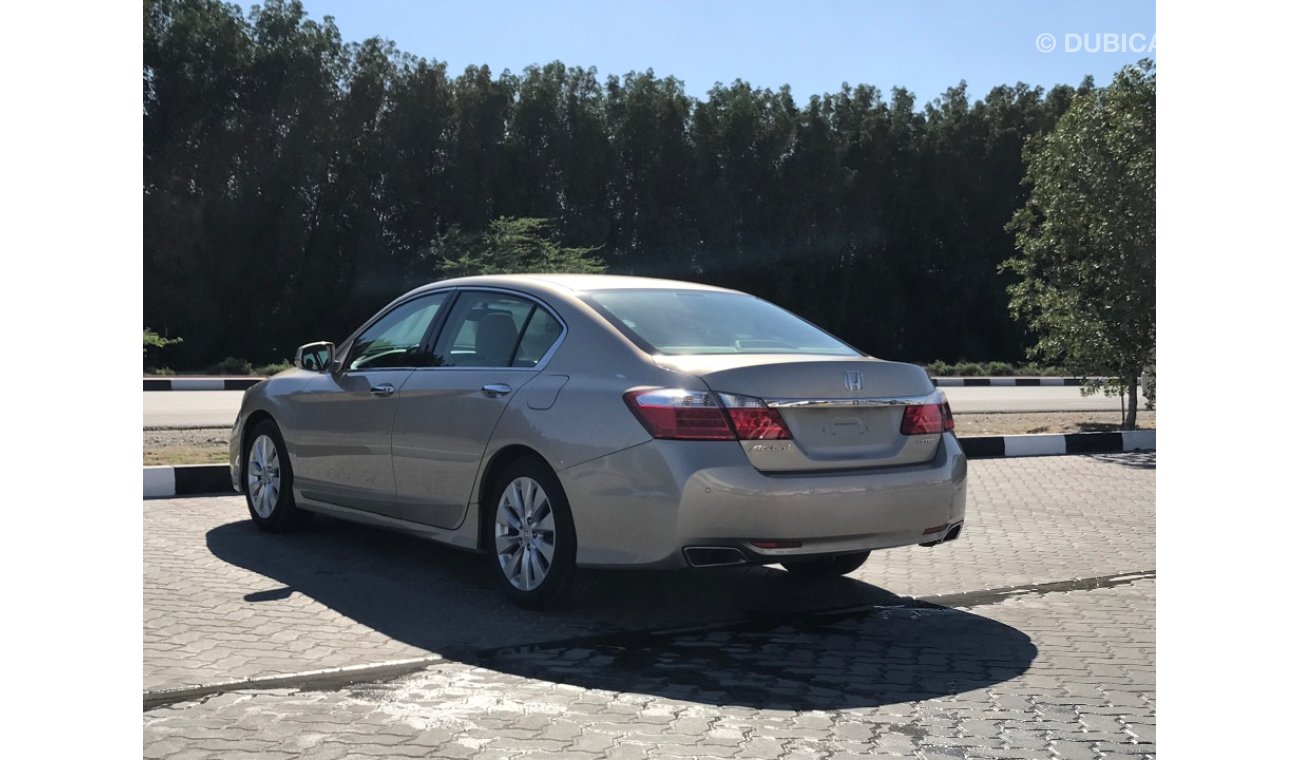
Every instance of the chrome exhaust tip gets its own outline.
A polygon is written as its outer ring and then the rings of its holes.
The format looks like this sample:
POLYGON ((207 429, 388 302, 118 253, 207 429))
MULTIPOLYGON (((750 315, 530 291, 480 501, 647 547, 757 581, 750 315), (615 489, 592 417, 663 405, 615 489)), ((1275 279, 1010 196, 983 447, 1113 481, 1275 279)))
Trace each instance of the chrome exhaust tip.
POLYGON ((920 543, 920 546, 927 547, 932 547, 955 540, 959 537, 963 524, 959 522, 949 528, 942 538, 932 541, 920 543))
POLYGON ((692 567, 707 567, 730 566, 748 564, 748 559, 744 553, 735 547, 713 546, 695 546, 682 549, 688 564, 692 567))

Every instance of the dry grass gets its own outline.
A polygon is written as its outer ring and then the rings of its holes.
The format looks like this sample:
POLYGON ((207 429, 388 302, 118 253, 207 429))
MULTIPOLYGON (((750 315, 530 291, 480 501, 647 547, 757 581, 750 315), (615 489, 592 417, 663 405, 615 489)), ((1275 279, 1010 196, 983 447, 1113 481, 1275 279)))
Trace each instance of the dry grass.
MULTIPOLYGON (((1011 413, 955 413, 956 431, 958 436, 1035 434, 1042 433, 1108 432, 1120 430, 1121 416, 1116 412, 1015 412, 1011 413)), ((1152 411, 1138 411, 1137 421, 1139 429, 1154 429, 1156 425, 1156 413, 1152 411)))
POLYGON ((205 428, 182 430, 147 430, 143 432, 143 465, 168 465, 224 463, 229 461, 228 444, 230 428, 205 428))
POLYGON ((143 465, 177 465, 200 464, 225 464, 229 462, 229 454, 225 446, 204 448, 185 446, 177 446, 154 449, 145 449, 143 465))

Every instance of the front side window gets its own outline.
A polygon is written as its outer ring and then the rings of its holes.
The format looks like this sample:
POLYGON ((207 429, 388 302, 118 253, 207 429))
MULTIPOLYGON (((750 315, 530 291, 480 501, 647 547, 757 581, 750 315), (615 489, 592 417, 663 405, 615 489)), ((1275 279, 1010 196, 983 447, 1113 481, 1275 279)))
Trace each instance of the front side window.
POLYGON ((439 293, 413 299, 394 308, 364 331, 354 343, 345 366, 350 370, 359 370, 426 367, 431 365, 431 357, 425 346, 426 335, 447 298, 447 293, 439 293))
POLYGON ((544 310, 528 299, 497 293, 468 291, 460 294, 441 333, 434 351, 436 366, 501 368, 506 367, 534 367, 561 333, 559 323, 544 310))
POLYGON ((770 303, 744 293, 697 290, 646 289, 590 291, 585 300, 594 306, 616 327, 650 352, 668 355, 699 354, 799 354, 861 356, 860 352, 811 324, 770 303))

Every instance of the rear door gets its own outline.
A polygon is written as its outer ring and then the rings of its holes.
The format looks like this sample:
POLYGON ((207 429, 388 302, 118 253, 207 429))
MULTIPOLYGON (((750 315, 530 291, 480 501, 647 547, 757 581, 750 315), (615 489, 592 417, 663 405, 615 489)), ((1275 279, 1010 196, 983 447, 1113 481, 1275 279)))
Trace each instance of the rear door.
POLYGON ((435 366, 414 371, 402 387, 392 434, 393 465, 398 508, 402 518, 446 529, 456 528, 463 520, 488 441, 502 413, 517 393, 536 376, 564 331, 561 323, 553 313, 528 296, 498 291, 461 290, 440 332, 433 350, 435 366))
POLYGON ((395 516, 395 491, 391 453, 391 434, 402 388, 415 369, 430 365, 429 337, 450 294, 442 292, 417 297, 396 305, 371 323, 347 348, 338 368, 313 380, 304 392, 296 396, 294 473, 297 486, 306 498, 395 516))

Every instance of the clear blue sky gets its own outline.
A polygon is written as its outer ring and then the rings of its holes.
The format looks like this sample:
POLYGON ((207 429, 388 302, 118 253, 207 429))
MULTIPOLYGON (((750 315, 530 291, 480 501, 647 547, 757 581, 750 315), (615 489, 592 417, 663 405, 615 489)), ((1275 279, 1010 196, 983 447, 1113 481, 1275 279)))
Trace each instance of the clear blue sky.
POLYGON ((453 74, 470 65, 487 64, 495 75, 505 68, 518 73, 529 64, 559 60, 568 65, 595 66, 601 76, 650 69, 683 80, 689 94, 702 98, 715 82, 729 83, 740 77, 761 88, 789 84, 798 103, 817 93, 839 90, 841 82, 872 84, 887 92, 893 86, 907 87, 924 103, 965 78, 974 97, 983 96, 993 85, 1023 81, 1033 85, 1076 84, 1089 73, 1102 85, 1123 65, 1144 56, 1134 52, 1087 52, 1102 42, 1098 34, 1144 35, 1131 41, 1146 46, 1155 33, 1155 0, 1073 0, 1057 2, 1022 0, 834 0, 797 2, 793 0, 550 0, 302 0, 311 17, 333 16, 346 42, 377 36, 391 39, 404 51, 446 62, 453 74), (1048 54, 1035 46, 1043 33, 1054 35, 1057 48, 1048 54))

